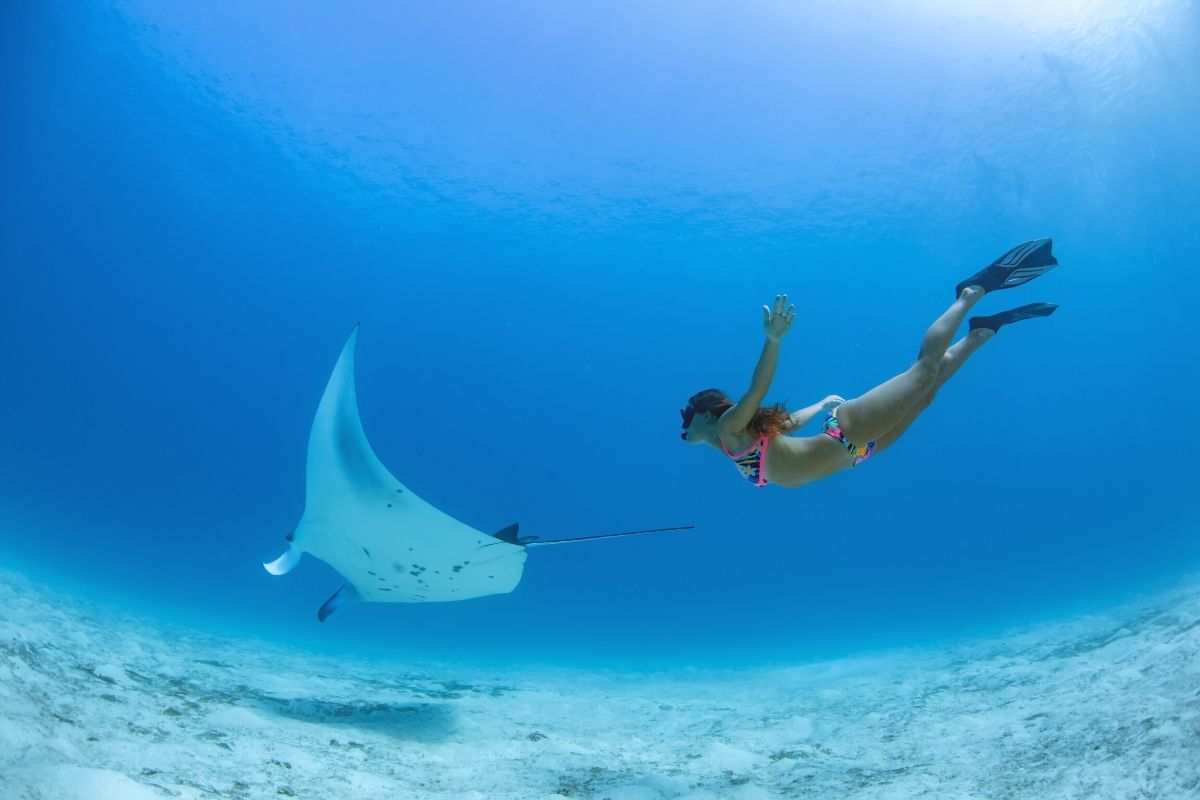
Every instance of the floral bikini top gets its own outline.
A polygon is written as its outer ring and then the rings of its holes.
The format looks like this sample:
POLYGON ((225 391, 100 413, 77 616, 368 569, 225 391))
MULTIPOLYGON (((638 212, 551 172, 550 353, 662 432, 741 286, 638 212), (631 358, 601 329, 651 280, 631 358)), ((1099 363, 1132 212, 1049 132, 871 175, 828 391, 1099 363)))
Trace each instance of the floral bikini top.
POLYGON ((769 438, 763 434, 748 449, 739 454, 735 454, 728 449, 722 441, 721 445, 723 450, 733 461, 735 466, 743 476, 755 486, 762 487, 768 485, 765 476, 764 464, 769 438))

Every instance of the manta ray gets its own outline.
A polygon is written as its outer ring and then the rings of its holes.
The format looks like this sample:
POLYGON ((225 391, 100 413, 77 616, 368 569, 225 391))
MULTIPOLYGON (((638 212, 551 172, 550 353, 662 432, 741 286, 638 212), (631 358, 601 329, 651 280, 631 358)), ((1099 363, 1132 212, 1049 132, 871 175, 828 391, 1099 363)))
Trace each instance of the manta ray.
POLYGON ((307 447, 305 511, 293 532, 285 536, 289 546, 279 558, 263 565, 270 574, 282 575, 296 566, 305 552, 331 565, 347 582, 320 607, 317 618, 323 622, 337 609, 358 601, 419 603, 463 600, 511 592, 521 580, 529 547, 688 529, 691 525, 560 539, 522 538, 515 523, 490 536, 448 515, 417 496, 389 472, 370 447, 359 416, 354 377, 357 325, 343 348, 317 408, 307 447))

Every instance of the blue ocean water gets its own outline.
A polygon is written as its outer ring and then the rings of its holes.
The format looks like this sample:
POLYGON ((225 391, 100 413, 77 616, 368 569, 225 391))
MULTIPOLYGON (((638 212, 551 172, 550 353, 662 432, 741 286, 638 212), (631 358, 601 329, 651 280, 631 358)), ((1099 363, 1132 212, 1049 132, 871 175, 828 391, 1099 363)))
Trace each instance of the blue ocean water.
POLYGON ((0 350, 6 357, 0 405, 0 558, 64 590, 104 596, 151 616, 327 650, 489 661, 648 665, 773 663, 951 638, 1105 606, 1197 570, 1195 337, 1186 303, 1199 289, 1200 156, 1194 134, 1200 101, 1200 5, 1182 0, 1051 3, 777 3, 301 5, 280 2, 185 4, 133 1, 7 4, 3 12, 0 350), (313 612, 342 580, 311 558, 283 579, 263 572, 303 510, 304 449, 313 411, 346 334, 361 322, 357 390, 366 431, 383 462, 418 495, 477 528, 554 536, 694 522, 695 532, 534 551, 514 594, 446 605, 358 605, 320 625, 313 612), (1062 304, 1057 316, 1004 330, 952 381, 900 445, 855 470, 798 490, 752 489, 722 459, 679 442, 677 408, 702 387, 745 388, 761 343, 759 305, 785 290, 799 307, 769 399, 798 407, 834 392, 852 397, 904 368, 958 281, 1018 242, 1049 234, 1063 266, 1028 287, 986 299, 985 313, 1038 299, 1062 304))

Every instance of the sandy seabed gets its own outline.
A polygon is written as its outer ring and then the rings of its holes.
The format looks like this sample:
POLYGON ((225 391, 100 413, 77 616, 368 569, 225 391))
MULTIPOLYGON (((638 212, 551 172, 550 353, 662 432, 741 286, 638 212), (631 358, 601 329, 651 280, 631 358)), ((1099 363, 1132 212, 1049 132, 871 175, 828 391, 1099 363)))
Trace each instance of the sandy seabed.
POLYGON ((1200 798, 1200 581, 1102 615, 1079 618, 946 648, 892 652, 785 668, 654 674, 521 669, 505 675, 461 666, 408 665, 328 658, 280 646, 177 630, 59 595, 12 572, 0 572, 0 799, 142 800, 146 798, 404 798, 660 800, 665 798, 755 800, 774 798, 1200 798))

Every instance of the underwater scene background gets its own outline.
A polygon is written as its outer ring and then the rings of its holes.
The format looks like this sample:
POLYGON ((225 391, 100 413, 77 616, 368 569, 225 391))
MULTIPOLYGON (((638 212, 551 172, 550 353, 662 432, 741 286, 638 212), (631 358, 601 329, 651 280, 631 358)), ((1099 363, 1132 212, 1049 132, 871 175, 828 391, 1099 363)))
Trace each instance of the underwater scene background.
POLYGON ((733 5, 476 4, 408 5, 21 3, 6 9, 3 349, 8 360, 0 463, 5 554, 24 569, 155 613, 325 647, 557 662, 757 663, 958 635, 1109 604, 1197 568, 1194 505, 1197 383, 1187 302, 1196 290, 1199 151, 1193 144, 1200 74, 1195 3, 979 4, 733 5), (421 497, 475 526, 554 536, 694 522, 696 532, 536 551, 515 594, 444 607, 363 606, 322 627, 310 612, 338 583, 317 561, 278 581, 261 571, 303 509, 303 451, 313 408, 344 337, 358 321, 361 416, 382 461, 421 497), (957 281, 1021 240, 1052 234, 1061 268, 983 309, 1036 299, 1062 304, 1054 319, 1005 331, 948 386, 902 444, 861 469, 797 491, 751 491, 728 466, 679 442, 676 407, 709 384, 741 392, 758 353, 760 305, 786 290, 800 308, 769 399, 797 407, 834 392, 852 397, 904 368, 957 281))
POLYGON ((548 3, 170 3, 153 0, 7 3, 0 12, 0 271, 0 599, 0 793, 7 797, 591 797, 615 800, 806 797, 1190 797, 1200 783, 1200 604, 1197 600, 1197 338, 1191 313, 1200 282, 1200 4, 1189 0, 548 3), (314 410, 345 338, 358 323, 357 394, 366 433, 382 461, 413 492, 476 529, 555 537, 694 523, 691 531, 533 550, 514 593, 443 604, 356 604, 321 624, 314 613, 343 580, 311 556, 284 578, 264 572, 304 510, 305 447, 314 410), (900 443, 856 469, 796 490, 751 488, 722 458, 680 442, 678 408, 703 387, 745 390, 761 344, 761 305, 786 291, 798 309, 768 401, 799 408, 834 392, 851 398, 909 366, 926 327, 951 302, 955 284, 1021 241, 1052 235, 1061 266, 1028 286, 983 299, 979 314, 1039 300, 1062 305, 1054 317, 1005 329, 958 374, 900 443))

